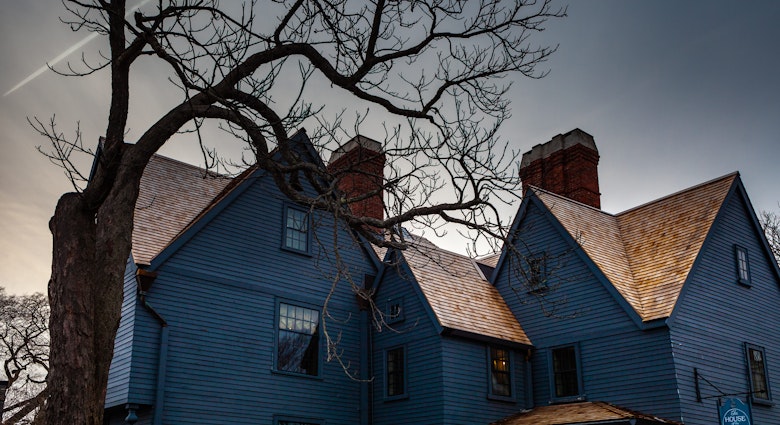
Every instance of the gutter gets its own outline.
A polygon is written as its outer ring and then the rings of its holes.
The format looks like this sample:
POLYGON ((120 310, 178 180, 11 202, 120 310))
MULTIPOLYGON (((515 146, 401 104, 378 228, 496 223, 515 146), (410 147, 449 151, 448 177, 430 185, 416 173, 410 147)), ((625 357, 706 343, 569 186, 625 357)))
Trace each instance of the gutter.
POLYGON ((157 371, 156 393, 152 425, 162 425, 162 420, 164 408, 164 388, 167 369, 167 359, 169 328, 167 322, 149 303, 146 299, 147 293, 158 274, 153 272, 138 268, 136 272, 136 279, 141 303, 152 315, 159 323, 161 327, 157 371))

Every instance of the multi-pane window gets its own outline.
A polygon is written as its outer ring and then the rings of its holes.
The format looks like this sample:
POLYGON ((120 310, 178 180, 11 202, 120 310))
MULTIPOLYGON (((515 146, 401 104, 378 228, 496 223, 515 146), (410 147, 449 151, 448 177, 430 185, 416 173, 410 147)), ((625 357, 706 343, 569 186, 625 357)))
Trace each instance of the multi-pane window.
POLYGON ((490 347, 489 351, 489 355, 491 383, 491 395, 511 397, 512 395, 510 352, 506 349, 490 347))
POLYGON ((305 211, 291 207, 287 207, 285 216, 284 247, 293 250, 304 252, 308 252, 309 248, 309 216, 305 211))
POLYGON ((526 258, 526 262, 528 266, 527 275, 529 293, 540 293, 544 292, 548 289, 547 280, 547 273, 546 256, 541 255, 539 256, 534 256, 526 258))
POLYGON ((388 397, 396 397, 404 395, 406 391, 405 378, 405 356, 404 347, 399 347, 386 351, 386 393, 388 397))
POLYGON ((746 344, 746 353, 750 374, 751 391, 754 399, 767 401, 771 400, 770 391, 768 381, 764 349, 760 347, 746 344))
POLYGON ((318 375, 319 351, 319 311, 307 308, 283 303, 279 303, 276 370, 311 375, 318 375))
POLYGON ((555 398, 562 398, 575 397, 580 395, 579 375, 577 361, 577 351, 575 346, 567 346, 558 348, 552 350, 551 356, 552 362, 552 375, 554 387, 554 394, 555 398))
POLYGON ((738 279, 739 283, 747 285, 751 284, 750 283, 750 275, 748 253, 746 249, 740 246, 735 245, 735 251, 738 279))

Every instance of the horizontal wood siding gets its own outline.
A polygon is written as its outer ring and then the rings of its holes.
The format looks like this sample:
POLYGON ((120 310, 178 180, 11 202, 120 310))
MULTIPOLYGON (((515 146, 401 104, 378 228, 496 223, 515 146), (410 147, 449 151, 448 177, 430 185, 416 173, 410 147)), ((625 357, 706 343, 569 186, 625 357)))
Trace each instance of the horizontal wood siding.
MULTIPOLYGON (((164 391, 164 423, 233 424, 270 424, 274 415, 282 414, 326 420, 328 424, 355 424, 359 417, 359 383, 349 378, 338 361, 325 362, 325 343, 321 344, 321 377, 295 376, 274 371, 276 311, 279 300, 321 308, 330 292, 337 270, 347 270, 357 285, 362 285, 364 275, 377 273, 343 228, 336 231, 343 264, 334 266, 334 227, 325 220, 318 222, 312 256, 281 250, 282 218, 285 204, 266 179, 258 178, 239 196, 183 245, 158 268, 159 275, 146 299, 169 324, 168 351, 164 391)), ((335 349, 351 372, 359 368, 359 310, 346 276, 341 276, 329 301, 325 326, 336 343, 335 349)), ((149 372, 156 372, 160 326, 145 309, 139 316, 137 328, 144 326, 146 339, 136 342, 135 358, 137 362, 154 366, 149 372)), ((133 388, 139 394, 154 395, 156 374, 143 374, 139 372, 133 388)))
MULTIPOLYGON (((685 286, 683 296, 674 314, 671 332, 684 415, 685 425, 713 424, 717 421, 716 411, 717 397, 721 393, 742 393, 738 396, 745 401, 749 385, 744 349, 745 342, 764 347, 773 399, 776 404, 780 403, 780 286, 760 243, 756 230, 749 221, 749 211, 738 191, 723 207, 694 269, 685 286), (737 283, 734 243, 748 249, 752 286, 748 288, 737 283), (696 402, 694 368, 712 385, 700 379, 701 396, 705 398, 702 402, 696 402)), ((780 424, 780 406, 753 405, 754 424, 780 424)))
POLYGON ((512 390, 514 401, 505 401, 488 398, 490 381, 487 344, 462 339, 444 338, 442 341, 443 351, 442 357, 444 390, 444 407, 445 417, 444 424, 483 425, 516 413, 525 408, 525 352, 512 351, 512 365, 513 385, 512 390))
MULTIPOLYGON (((589 260, 581 258, 582 252, 573 250, 550 221, 555 219, 547 216, 532 203, 523 221, 519 224, 521 241, 516 245, 525 255, 537 255, 543 252, 556 260, 548 264, 548 278, 552 288, 541 298, 529 293, 510 280, 515 278, 508 262, 496 278, 496 286, 534 345, 532 382, 534 405, 545 406, 552 400, 547 360, 550 347, 579 343, 585 398, 590 401, 606 401, 632 409, 670 419, 679 418, 679 405, 676 394, 676 385, 668 331, 665 327, 644 331, 639 328, 616 299, 588 266, 589 260)), ((587 243, 587 235, 582 235, 581 243, 587 243)))
POLYGON ((372 340, 373 392, 374 396, 373 411, 374 425, 416 424, 420 425, 443 424, 443 396, 446 389, 443 385, 442 376, 442 349, 441 340, 431 319, 407 270, 400 273, 394 266, 387 270, 376 297, 380 308, 384 308, 387 299, 403 297, 404 318, 402 322, 392 324, 392 329, 385 328, 378 332, 374 329, 372 340), (384 354, 386 349, 404 345, 406 350, 407 380, 407 391, 408 397, 396 400, 386 400, 385 395, 385 373, 384 354))
POLYGON ((132 361, 133 328, 135 321, 136 287, 135 274, 136 268, 131 259, 127 264, 124 280, 124 296, 122 306, 122 314, 114 343, 114 356, 110 365, 109 376, 105 405, 108 408, 127 403, 132 361))

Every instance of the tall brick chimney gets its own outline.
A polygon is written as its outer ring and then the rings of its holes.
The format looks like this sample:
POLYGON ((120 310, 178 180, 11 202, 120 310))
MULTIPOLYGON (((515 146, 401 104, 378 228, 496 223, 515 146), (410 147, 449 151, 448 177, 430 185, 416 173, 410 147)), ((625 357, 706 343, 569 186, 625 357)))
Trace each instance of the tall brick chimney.
POLYGON ((534 186, 600 209, 600 194, 598 180, 598 167, 599 155, 593 137, 589 134, 579 129, 575 129, 565 134, 554 136, 549 142, 534 146, 530 151, 523 154, 521 162, 520 174, 524 193, 530 185, 534 186))
POLYGON ((356 197, 370 192, 380 190, 377 194, 350 204, 351 211, 355 214, 368 217, 376 218, 380 220, 384 220, 384 204, 382 188, 384 176, 385 155, 381 151, 382 145, 374 140, 358 135, 334 151, 329 162, 328 169, 333 173, 342 173, 338 188, 350 198, 356 197))

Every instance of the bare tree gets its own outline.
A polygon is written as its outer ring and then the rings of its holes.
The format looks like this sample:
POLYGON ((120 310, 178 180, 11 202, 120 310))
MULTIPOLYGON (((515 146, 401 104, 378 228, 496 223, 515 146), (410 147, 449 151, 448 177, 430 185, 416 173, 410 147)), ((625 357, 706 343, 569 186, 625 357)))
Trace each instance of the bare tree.
POLYGON ((277 0, 222 9, 216 0, 160 0, 150 7, 128 12, 125 0, 65 0, 71 28, 104 34, 110 47, 104 61, 67 73, 81 75, 106 69, 111 73, 111 103, 102 146, 89 179, 73 165, 72 154, 91 151, 83 146, 80 133, 67 140, 52 122, 31 121, 34 127, 53 142, 49 157, 66 169, 77 190, 61 196, 50 224, 54 245, 50 286, 52 355, 45 418, 48 423, 100 424, 114 337, 119 323, 124 266, 130 251, 133 213, 141 176, 151 156, 178 132, 191 131, 199 138, 208 166, 218 166, 217 155, 202 142, 202 125, 215 120, 249 147, 254 165, 270 174, 281 192, 296 203, 327 212, 378 246, 406 248, 406 241, 394 233, 384 237, 376 229, 391 229, 412 221, 437 231, 446 222, 491 237, 504 237, 504 227, 496 208, 510 189, 519 194, 513 156, 497 136, 498 126, 509 117, 508 76, 544 77, 536 68, 556 49, 534 46, 529 39, 549 18, 565 16, 565 10, 552 7, 549 0, 528 1, 476 0, 363 1, 341 0, 277 0), (374 192, 350 197, 338 193, 339 182, 350 170, 330 170, 295 153, 288 135, 305 121, 317 125, 311 138, 322 155, 336 148, 338 139, 353 134, 366 117, 360 110, 380 115, 387 124, 382 153, 388 157, 387 175, 374 192), (126 143, 131 73, 141 58, 157 60, 168 67, 169 75, 160 76, 181 90, 180 102, 148 127, 133 144, 126 143), (348 205, 381 192, 387 201, 384 219, 354 214, 348 205), (345 94, 356 107, 327 115, 332 105, 314 102, 322 88, 345 94), (314 188, 314 194, 302 190, 301 178, 314 188), (354 111, 357 118, 349 125, 344 120, 354 111))
POLYGON ((771 250, 778 264, 780 264, 780 215, 774 212, 768 211, 761 211, 759 218, 759 221, 763 229, 771 250))
POLYGON ((7 295, 4 288, 0 286, 0 355, 4 373, 8 383, 4 396, 5 403, 0 416, 0 423, 7 425, 19 423, 29 423, 31 417, 40 406, 46 395, 45 391, 49 357, 49 336, 48 332, 49 308, 45 295, 39 293, 19 296, 7 295))

